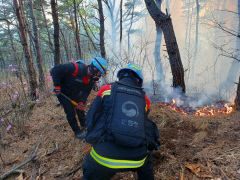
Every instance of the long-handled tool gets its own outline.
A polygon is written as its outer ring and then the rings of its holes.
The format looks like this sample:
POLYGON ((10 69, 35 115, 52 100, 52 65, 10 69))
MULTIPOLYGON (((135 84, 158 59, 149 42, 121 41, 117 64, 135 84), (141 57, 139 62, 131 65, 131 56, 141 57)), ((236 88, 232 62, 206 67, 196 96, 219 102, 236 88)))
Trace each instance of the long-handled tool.
POLYGON ((71 99, 63 93, 61 92, 59 93, 73 104, 73 105, 78 106, 78 103, 75 101, 71 99))

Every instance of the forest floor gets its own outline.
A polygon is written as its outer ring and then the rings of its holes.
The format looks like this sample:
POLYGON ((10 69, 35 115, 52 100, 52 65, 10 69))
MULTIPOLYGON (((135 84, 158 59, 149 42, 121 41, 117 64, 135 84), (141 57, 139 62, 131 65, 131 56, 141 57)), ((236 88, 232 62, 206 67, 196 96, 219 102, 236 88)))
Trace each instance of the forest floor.
MULTIPOLYGON (((153 152, 154 172, 156 180, 196 180, 203 179, 226 180, 240 180, 240 112, 234 112, 228 115, 218 114, 214 116, 196 117, 179 113, 172 110, 165 106, 158 104, 152 104, 151 108, 150 117, 158 126, 161 138, 161 149, 153 152)), ((71 174, 71 172, 82 164, 86 155, 90 151, 90 146, 81 140, 76 139, 66 120, 63 110, 59 105, 57 99, 53 94, 43 98, 31 108, 31 113, 27 115, 29 120, 27 120, 20 130, 14 126, 2 136, 1 143, 0 175, 4 174, 15 166, 20 164, 31 157, 34 151, 37 150, 35 159, 29 162, 20 168, 23 172, 5 178, 22 180, 31 179, 41 180, 62 179, 81 179, 82 175, 81 167, 78 171, 71 174)), ((130 173, 120 173, 114 176, 114 180, 123 179, 125 180, 136 179, 136 173, 128 172, 130 173)), ((97 93, 92 93, 90 97, 94 97, 97 93)), ((87 103, 88 108, 91 103, 87 103)), ((1 103, 4 103, 2 98, 1 103)))

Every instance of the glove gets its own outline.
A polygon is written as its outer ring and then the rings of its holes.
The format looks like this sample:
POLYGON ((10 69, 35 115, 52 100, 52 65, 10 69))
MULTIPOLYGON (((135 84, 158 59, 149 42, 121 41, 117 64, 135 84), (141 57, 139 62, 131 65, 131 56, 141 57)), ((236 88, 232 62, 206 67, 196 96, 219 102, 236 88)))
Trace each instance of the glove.
POLYGON ((83 111, 85 110, 85 107, 83 102, 79 102, 77 106, 74 107, 77 109, 83 111))
POLYGON ((61 87, 59 86, 55 86, 53 90, 53 92, 57 95, 61 93, 61 87))

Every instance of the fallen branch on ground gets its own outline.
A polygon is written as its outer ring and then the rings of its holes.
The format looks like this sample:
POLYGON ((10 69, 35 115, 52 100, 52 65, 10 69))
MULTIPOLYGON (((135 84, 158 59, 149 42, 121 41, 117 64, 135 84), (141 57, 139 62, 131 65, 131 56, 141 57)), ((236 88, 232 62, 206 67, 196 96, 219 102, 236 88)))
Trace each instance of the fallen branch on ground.
POLYGON ((64 177, 66 177, 71 176, 71 175, 76 173, 78 170, 82 168, 82 165, 81 165, 77 167, 70 172, 64 175, 64 177))
POLYGON ((0 180, 2 180, 11 174, 12 174, 16 173, 17 169, 18 169, 31 161, 36 159, 37 156, 36 155, 37 151, 39 147, 40 143, 38 143, 35 149, 30 157, 26 160, 20 164, 12 168, 11 170, 0 176, 0 180))

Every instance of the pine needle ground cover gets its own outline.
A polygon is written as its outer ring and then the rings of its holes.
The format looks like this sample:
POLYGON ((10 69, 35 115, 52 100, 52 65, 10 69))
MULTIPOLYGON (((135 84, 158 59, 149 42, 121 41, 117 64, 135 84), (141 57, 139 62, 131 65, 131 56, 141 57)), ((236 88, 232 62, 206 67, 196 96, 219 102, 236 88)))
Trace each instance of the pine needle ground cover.
MULTIPOLYGON (((203 179, 239 179, 240 175, 240 112, 234 112, 228 115, 218 114, 214 116, 198 117, 180 114, 160 104, 154 104, 151 106, 150 119, 157 123, 160 132, 161 150, 153 152, 153 156, 155 179, 160 180, 178 179, 182 180, 203 179)), ((17 178, 28 179, 82 179, 82 173, 81 165, 86 155, 89 151, 90 147, 87 143, 75 138, 66 120, 64 113, 55 96, 48 92, 45 96, 40 97, 38 102, 33 105, 29 111, 27 119, 20 119, 25 121, 20 132, 14 123, 10 129, 7 124, 6 119, 11 123, 12 113, 5 115, 4 120, 0 120, 1 126, 1 132, 5 132, 1 137, 1 148, 0 173, 1 175, 9 171, 15 166, 20 164, 30 157, 38 144, 38 146, 35 158, 20 168, 5 179, 13 179, 17 178)), ((5 92, 1 87, 1 100, 4 104, 1 111, 2 116, 8 110, 13 110, 10 101, 6 101, 3 93, 5 92)), ((137 178, 136 173, 131 172, 127 173, 120 173, 114 176, 114 180, 121 179, 128 180, 137 178)), ((96 95, 93 91, 87 104, 87 109, 96 95)))

